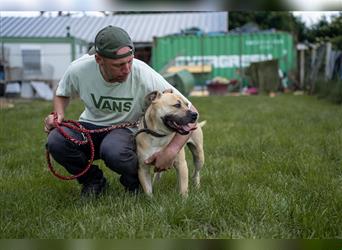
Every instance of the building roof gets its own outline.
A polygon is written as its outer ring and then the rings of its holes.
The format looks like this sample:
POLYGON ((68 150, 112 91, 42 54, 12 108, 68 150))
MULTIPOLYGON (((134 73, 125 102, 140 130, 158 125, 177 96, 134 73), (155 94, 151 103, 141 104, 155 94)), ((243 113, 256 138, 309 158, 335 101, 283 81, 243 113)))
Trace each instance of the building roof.
POLYGON ((114 25, 124 28, 130 35, 135 43, 148 43, 153 41, 153 37, 179 33, 183 30, 195 27, 199 28, 205 32, 227 32, 228 28, 228 12, 192 12, 190 13, 169 13, 147 14, 129 14, 101 17, 93 16, 71 17, 67 16, 49 17, 40 16, 38 17, 0 17, 0 37, 66 37, 67 33, 67 27, 71 27, 69 31, 70 35, 88 42, 94 41, 96 33, 102 28, 108 25, 114 25))

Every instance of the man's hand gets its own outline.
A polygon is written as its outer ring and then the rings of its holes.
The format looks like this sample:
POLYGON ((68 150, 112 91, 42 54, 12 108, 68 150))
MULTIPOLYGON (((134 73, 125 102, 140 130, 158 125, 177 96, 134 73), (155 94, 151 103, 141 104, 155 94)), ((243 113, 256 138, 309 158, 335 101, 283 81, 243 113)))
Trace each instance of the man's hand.
MULTIPOLYGON (((64 116, 66 108, 68 105, 70 101, 70 97, 60 96, 55 96, 53 101, 54 103, 54 110, 57 114, 57 123, 59 124, 64 120, 64 116)), ((44 130, 47 134, 48 133, 55 127, 54 120, 54 116, 55 115, 51 114, 47 116, 44 121, 44 130)))
MULTIPOLYGON (((54 120, 54 115, 52 114, 48 115, 44 120, 44 132, 48 133, 55 127, 54 120)), ((62 114, 58 114, 57 112, 57 122, 60 124, 63 120, 64 119, 64 115, 62 114)))
POLYGON ((172 147, 168 146, 170 147, 167 147, 162 150, 155 153, 150 157, 146 160, 145 159, 145 164, 150 164, 155 166, 154 172, 160 172, 165 171, 169 169, 173 166, 173 163, 178 152, 177 150, 172 147))

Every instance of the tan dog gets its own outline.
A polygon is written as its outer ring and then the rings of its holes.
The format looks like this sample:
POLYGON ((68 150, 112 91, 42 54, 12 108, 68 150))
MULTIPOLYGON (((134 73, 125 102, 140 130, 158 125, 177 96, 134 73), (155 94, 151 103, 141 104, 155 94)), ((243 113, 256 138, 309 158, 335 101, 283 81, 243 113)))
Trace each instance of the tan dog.
MULTIPOLYGON (((139 128, 136 137, 137 152, 139 161, 139 169, 138 171, 139 179, 144 191, 147 195, 152 196, 152 186, 151 165, 147 165, 143 162, 155 153, 166 147, 175 135, 176 132, 184 135, 189 133, 191 129, 187 124, 196 122, 199 114, 190 110, 187 103, 179 96, 170 92, 162 93, 158 91, 154 91, 146 96, 146 100, 148 107, 143 117, 141 118, 139 128)), ((192 133, 187 143, 193 157, 195 168, 193 178, 197 188, 200 184, 200 177, 199 173, 204 163, 203 140, 203 136, 201 127, 206 123, 202 121, 192 133)), ((185 156, 184 147, 178 154, 174 162, 174 166, 177 171, 179 187, 180 192, 183 196, 187 196, 188 188, 188 168, 185 156)))

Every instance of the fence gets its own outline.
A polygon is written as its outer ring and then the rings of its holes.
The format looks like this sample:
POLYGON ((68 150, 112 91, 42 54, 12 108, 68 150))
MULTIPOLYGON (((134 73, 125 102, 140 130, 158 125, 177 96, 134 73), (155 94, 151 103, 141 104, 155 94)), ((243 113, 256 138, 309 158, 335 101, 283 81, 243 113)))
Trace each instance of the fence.
POLYGON ((320 97, 326 98, 336 103, 342 103, 342 51, 338 51, 333 49, 331 43, 322 44, 313 46, 305 52, 305 72, 308 72, 305 77, 304 84, 304 89, 310 91, 308 92, 312 94, 316 94, 320 97))

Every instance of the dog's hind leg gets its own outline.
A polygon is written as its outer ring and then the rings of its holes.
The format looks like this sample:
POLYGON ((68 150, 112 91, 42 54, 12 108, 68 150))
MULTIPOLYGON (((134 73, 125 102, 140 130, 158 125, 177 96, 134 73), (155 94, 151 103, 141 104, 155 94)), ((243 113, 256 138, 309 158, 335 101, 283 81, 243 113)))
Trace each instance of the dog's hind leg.
POLYGON ((163 173, 162 172, 158 172, 153 174, 153 180, 152 182, 154 185, 155 181, 160 181, 163 173))
POLYGON ((139 180, 142 187, 145 193, 146 194, 151 197, 152 197, 152 180, 151 175, 149 170, 149 166, 145 166, 139 166, 138 173, 139 180))
POLYGON ((187 163, 185 158, 185 154, 184 147, 179 153, 174 163, 174 165, 177 171, 178 179, 179 190, 181 194, 183 197, 187 197, 188 193, 188 168, 187 163))
POLYGON ((189 142, 187 145, 189 148, 192 154, 194 165, 195 166, 194 171, 192 177, 192 181, 193 179, 196 188, 199 188, 200 186, 200 171, 202 168, 204 164, 204 152, 202 146, 198 145, 197 145, 193 142, 189 142))

